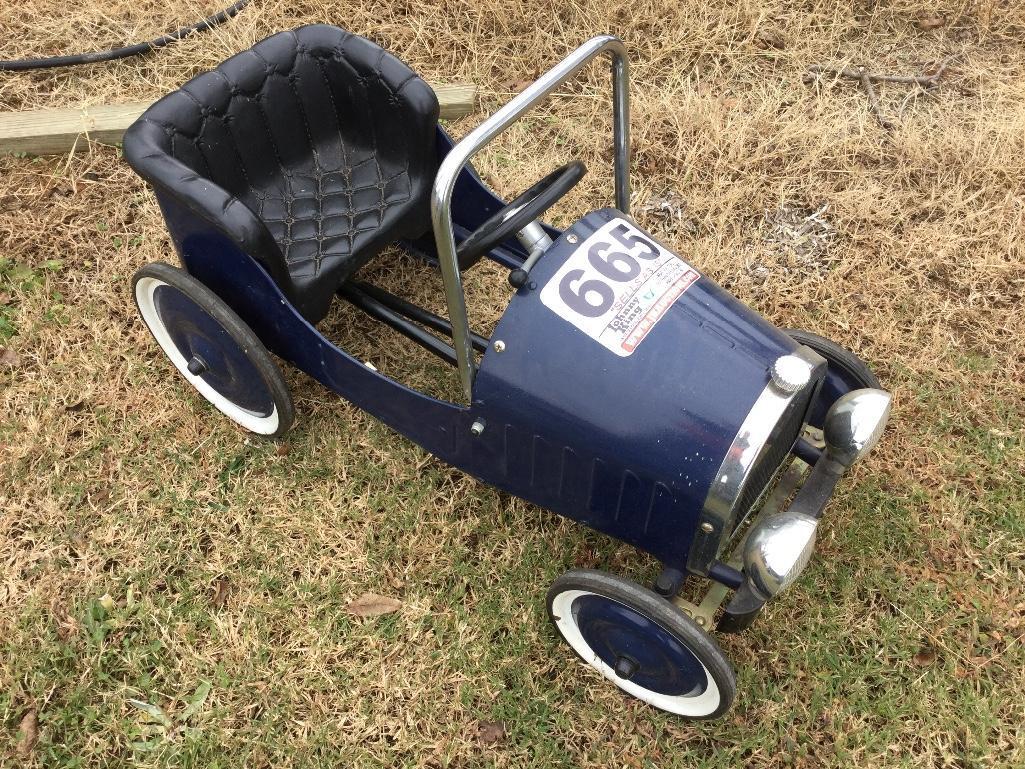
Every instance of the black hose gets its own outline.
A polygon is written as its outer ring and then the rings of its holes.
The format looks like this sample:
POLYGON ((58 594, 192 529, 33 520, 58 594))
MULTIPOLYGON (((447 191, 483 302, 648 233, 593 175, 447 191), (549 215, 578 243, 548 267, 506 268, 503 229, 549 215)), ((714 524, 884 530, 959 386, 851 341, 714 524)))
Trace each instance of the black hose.
POLYGON ((0 71, 22 71, 79 65, 120 59, 143 54, 182 39, 196 32, 202 32, 220 24, 233 17, 252 1, 250 0, 238 0, 233 5, 197 23, 158 38, 145 42, 110 50, 37 59, 0 60, 0 71))

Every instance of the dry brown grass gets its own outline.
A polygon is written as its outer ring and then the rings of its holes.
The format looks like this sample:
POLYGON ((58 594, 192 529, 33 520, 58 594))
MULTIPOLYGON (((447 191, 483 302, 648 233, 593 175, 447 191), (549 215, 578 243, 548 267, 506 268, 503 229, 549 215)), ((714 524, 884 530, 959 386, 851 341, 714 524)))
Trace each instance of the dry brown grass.
MULTIPOLYGON (((112 149, 96 147, 70 158, 0 159, 0 304, 18 364, 0 371, 0 718, 12 737, 9 765, 140 764, 558 766, 1023 766, 1025 673, 1025 447, 1025 6, 1017 0, 850 2, 758 0, 724 3, 650 0, 560 3, 556 10, 505 0, 467 4, 256 2, 231 23, 141 60, 0 78, 0 110, 154 98, 275 30, 325 20, 377 39, 433 82, 475 81, 485 113, 593 33, 617 32, 632 49, 635 202, 679 194, 679 216, 642 213, 642 221, 693 262, 776 323, 822 332, 862 354, 896 393, 896 411, 884 443, 835 501, 815 569, 745 637, 723 641, 742 674, 739 704, 724 723, 692 727, 625 700, 574 663, 546 625, 540 603, 549 579, 581 557, 639 576, 649 567, 625 550, 452 472, 296 373, 289 373, 300 416, 286 453, 249 441, 172 378, 134 314, 126 286, 138 265, 172 257, 156 204, 112 149), (956 57, 931 97, 898 85, 880 86, 881 106, 898 121, 892 133, 880 129, 854 83, 801 80, 808 64, 864 64, 878 71, 914 73, 948 56, 956 57), (214 686, 194 733, 172 728, 154 752, 133 750, 143 724, 126 699, 143 696, 173 714, 204 679, 214 686), (811 254, 780 245, 780 211, 817 211, 835 233, 811 254), (366 590, 402 596, 403 611, 381 621, 352 621, 343 606, 366 590), (19 723, 30 712, 39 719, 39 740, 20 758, 13 744, 19 723), (494 744, 482 741, 477 722, 498 720, 509 732, 494 744), (110 592, 115 609, 97 608, 96 598, 110 592)), ((509 195, 572 155, 585 159, 592 173, 552 216, 558 224, 608 201, 610 184, 606 72, 597 68, 510 132, 479 163, 498 191, 509 195)), ((210 2, 7 2, 0 17, 0 59, 68 52, 148 38, 213 11, 210 2)), ((387 332, 366 331, 341 309, 330 320, 331 332, 388 371, 420 385, 442 387, 441 368, 406 348, 380 353, 387 332)), ((440 285, 409 260, 391 257, 372 266, 388 282, 440 308, 440 285)), ((469 282, 476 320, 484 328, 499 316, 505 296, 499 271, 484 268, 469 282)), ((461 135, 480 115, 451 126, 461 135)))

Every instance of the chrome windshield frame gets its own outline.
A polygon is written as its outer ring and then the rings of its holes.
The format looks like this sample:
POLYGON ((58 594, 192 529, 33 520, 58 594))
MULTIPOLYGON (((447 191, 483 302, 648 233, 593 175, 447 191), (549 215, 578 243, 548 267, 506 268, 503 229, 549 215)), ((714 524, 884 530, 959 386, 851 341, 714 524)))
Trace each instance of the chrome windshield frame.
POLYGON ((472 158, 526 112, 540 102, 597 56, 607 52, 612 56, 615 196, 617 208, 629 215, 629 66, 626 47, 618 37, 606 35, 595 37, 583 44, 454 145, 440 165, 431 194, 431 213, 438 257, 443 277, 458 371, 466 403, 471 403, 475 367, 465 298, 458 264, 451 211, 452 196, 459 174, 472 158))

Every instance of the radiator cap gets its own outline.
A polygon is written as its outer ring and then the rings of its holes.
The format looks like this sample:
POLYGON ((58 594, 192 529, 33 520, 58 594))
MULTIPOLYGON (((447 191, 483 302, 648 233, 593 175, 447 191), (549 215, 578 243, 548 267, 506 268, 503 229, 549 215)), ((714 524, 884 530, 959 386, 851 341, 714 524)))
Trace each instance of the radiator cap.
POLYGON ((775 360, 770 368, 770 374, 773 384, 784 393, 790 394, 795 393, 807 385, 811 378, 812 368, 808 362, 795 355, 784 355, 775 360))

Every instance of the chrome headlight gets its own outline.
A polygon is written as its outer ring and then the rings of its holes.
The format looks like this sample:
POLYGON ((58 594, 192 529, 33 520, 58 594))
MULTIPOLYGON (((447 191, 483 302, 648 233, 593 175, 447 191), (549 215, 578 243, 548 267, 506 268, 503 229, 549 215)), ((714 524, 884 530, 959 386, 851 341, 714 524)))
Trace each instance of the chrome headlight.
POLYGON ((823 434, 829 457, 846 467, 851 466, 870 451, 878 440, 884 428, 890 411, 892 396, 888 392, 877 389, 858 389, 845 394, 832 405, 824 419, 823 434))
POLYGON ((816 537, 817 518, 801 513, 780 512, 769 516, 755 525, 748 537, 744 552, 744 562, 745 572, 755 590, 768 600, 794 582, 809 562, 813 551, 816 537))

